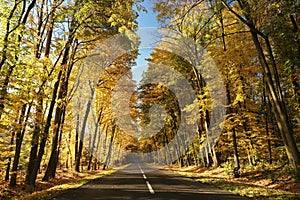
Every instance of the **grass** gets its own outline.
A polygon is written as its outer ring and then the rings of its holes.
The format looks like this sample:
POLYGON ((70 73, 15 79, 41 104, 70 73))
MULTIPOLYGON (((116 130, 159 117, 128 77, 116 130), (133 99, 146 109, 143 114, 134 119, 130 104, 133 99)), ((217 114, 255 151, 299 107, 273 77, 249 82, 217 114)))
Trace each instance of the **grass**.
POLYGON ((103 170, 92 172, 84 172, 80 173, 72 172, 67 172, 58 170, 56 178, 46 182, 41 181, 41 176, 38 178, 35 190, 34 192, 28 192, 24 191, 23 181, 24 177, 19 177, 21 179, 16 188, 9 188, 7 182, 1 182, 0 193, 0 199, 23 200, 33 200, 46 199, 50 199, 61 193, 73 188, 77 188, 83 185, 88 183, 93 180, 111 174, 117 170, 111 169, 109 170, 103 170))
POLYGON ((166 168, 187 177, 190 177, 198 181, 212 185, 225 190, 231 192, 238 194, 242 196, 246 196, 252 199, 263 200, 273 200, 277 199, 292 200, 300 200, 300 182, 293 179, 293 176, 288 166, 279 166, 275 167, 269 166, 265 166, 264 168, 258 167, 253 167, 246 169, 242 169, 242 176, 239 178, 234 178, 229 169, 220 167, 215 169, 209 169, 193 167, 184 168, 172 167, 166 168))

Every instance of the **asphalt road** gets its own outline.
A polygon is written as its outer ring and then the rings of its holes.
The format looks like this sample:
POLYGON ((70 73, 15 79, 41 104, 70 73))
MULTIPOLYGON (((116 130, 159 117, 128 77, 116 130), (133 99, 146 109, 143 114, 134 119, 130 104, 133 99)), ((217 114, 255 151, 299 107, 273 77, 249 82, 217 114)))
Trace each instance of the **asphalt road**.
POLYGON ((245 200, 247 199, 205 184, 200 183, 192 179, 180 176, 174 173, 163 170, 157 170, 153 171, 149 165, 131 164, 125 168, 107 176, 94 180, 88 184, 76 189, 71 189, 52 199, 55 200, 125 200, 129 199, 138 200, 146 200, 150 199, 161 200, 192 200, 196 199, 219 200, 245 200))

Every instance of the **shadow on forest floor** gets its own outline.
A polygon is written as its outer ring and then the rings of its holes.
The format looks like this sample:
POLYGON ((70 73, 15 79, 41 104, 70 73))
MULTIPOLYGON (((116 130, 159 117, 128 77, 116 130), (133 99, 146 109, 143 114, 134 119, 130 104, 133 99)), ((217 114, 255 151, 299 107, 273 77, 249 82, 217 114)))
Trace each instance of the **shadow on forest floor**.
POLYGON ((25 173, 21 171, 18 175, 19 179, 18 178, 17 186, 13 188, 9 188, 9 182, 1 181, 0 184, 0 199, 12 199, 16 200, 18 199, 23 200, 44 199, 50 196, 55 195, 60 192, 68 189, 78 187, 94 179, 111 173, 116 170, 94 171, 89 171, 78 173, 69 171, 57 170, 56 177, 55 179, 51 179, 48 181, 41 181, 43 173, 38 175, 36 186, 34 192, 28 192, 24 190, 25 173))
POLYGON ((289 199, 293 200, 300 199, 300 182, 294 180, 292 173, 288 166, 283 166, 271 167, 271 166, 260 168, 258 166, 246 169, 241 169, 241 178, 233 178, 232 170, 225 168, 220 167, 215 169, 209 168, 200 168, 194 167, 180 168, 172 166, 165 169, 174 171, 183 175, 194 179, 203 183, 207 183, 226 190, 240 195, 249 197, 253 199, 289 199))

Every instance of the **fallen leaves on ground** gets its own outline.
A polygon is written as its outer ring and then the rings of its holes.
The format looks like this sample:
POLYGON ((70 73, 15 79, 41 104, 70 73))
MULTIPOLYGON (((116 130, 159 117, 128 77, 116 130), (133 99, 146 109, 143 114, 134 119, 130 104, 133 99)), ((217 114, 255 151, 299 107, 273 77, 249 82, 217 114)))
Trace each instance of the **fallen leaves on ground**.
POLYGON ((253 199, 260 199, 258 200, 267 199, 272 200, 279 199, 283 199, 296 200, 300 199, 300 186, 299 181, 294 180, 288 166, 282 166, 276 167, 270 166, 258 167, 254 167, 246 169, 241 169, 241 178, 235 178, 229 169, 220 167, 215 169, 207 168, 201 168, 193 166, 182 168, 176 166, 172 166, 165 169, 174 171, 182 175, 193 178, 200 182, 207 183, 226 190, 240 195, 249 197, 253 199))
POLYGON ((48 181, 41 181, 42 175, 43 174, 39 174, 36 186, 34 192, 26 192, 24 189, 24 177, 21 176, 17 185, 15 188, 9 188, 9 182, 1 181, 0 184, 0 199, 6 200, 10 199, 17 200, 31 200, 44 199, 48 199, 52 197, 65 190, 82 186, 83 185, 94 179, 113 173, 116 170, 108 170, 88 171, 79 173, 77 172, 61 170, 57 170, 56 178, 48 181))

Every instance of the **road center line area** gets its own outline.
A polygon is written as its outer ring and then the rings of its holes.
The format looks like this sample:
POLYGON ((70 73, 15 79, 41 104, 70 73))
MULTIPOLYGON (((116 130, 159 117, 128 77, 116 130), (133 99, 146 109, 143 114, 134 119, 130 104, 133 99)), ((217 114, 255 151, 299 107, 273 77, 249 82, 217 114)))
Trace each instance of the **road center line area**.
POLYGON ((148 180, 147 182, 147 178, 145 174, 140 165, 139 163, 138 165, 140 170, 142 174, 144 179, 146 180, 146 184, 149 190, 150 194, 155 194, 155 193, 150 183, 149 182, 148 180))
POLYGON ((149 191, 151 194, 155 194, 155 193, 150 183, 148 182, 150 181, 146 181, 146 183, 148 187, 149 191))
POLYGON ((143 177, 146 181, 147 178, 145 174, 143 174, 143 177))
POLYGON ((183 177, 173 172, 162 170, 155 170, 149 165, 141 163, 134 163, 123 168, 110 175, 94 180, 87 184, 81 187, 68 190, 51 199, 54 200, 132 200, 182 200, 193 199, 216 200, 247 200, 247 198, 239 196, 199 182, 189 178, 183 177), (146 177, 145 171, 147 173, 146 177))

